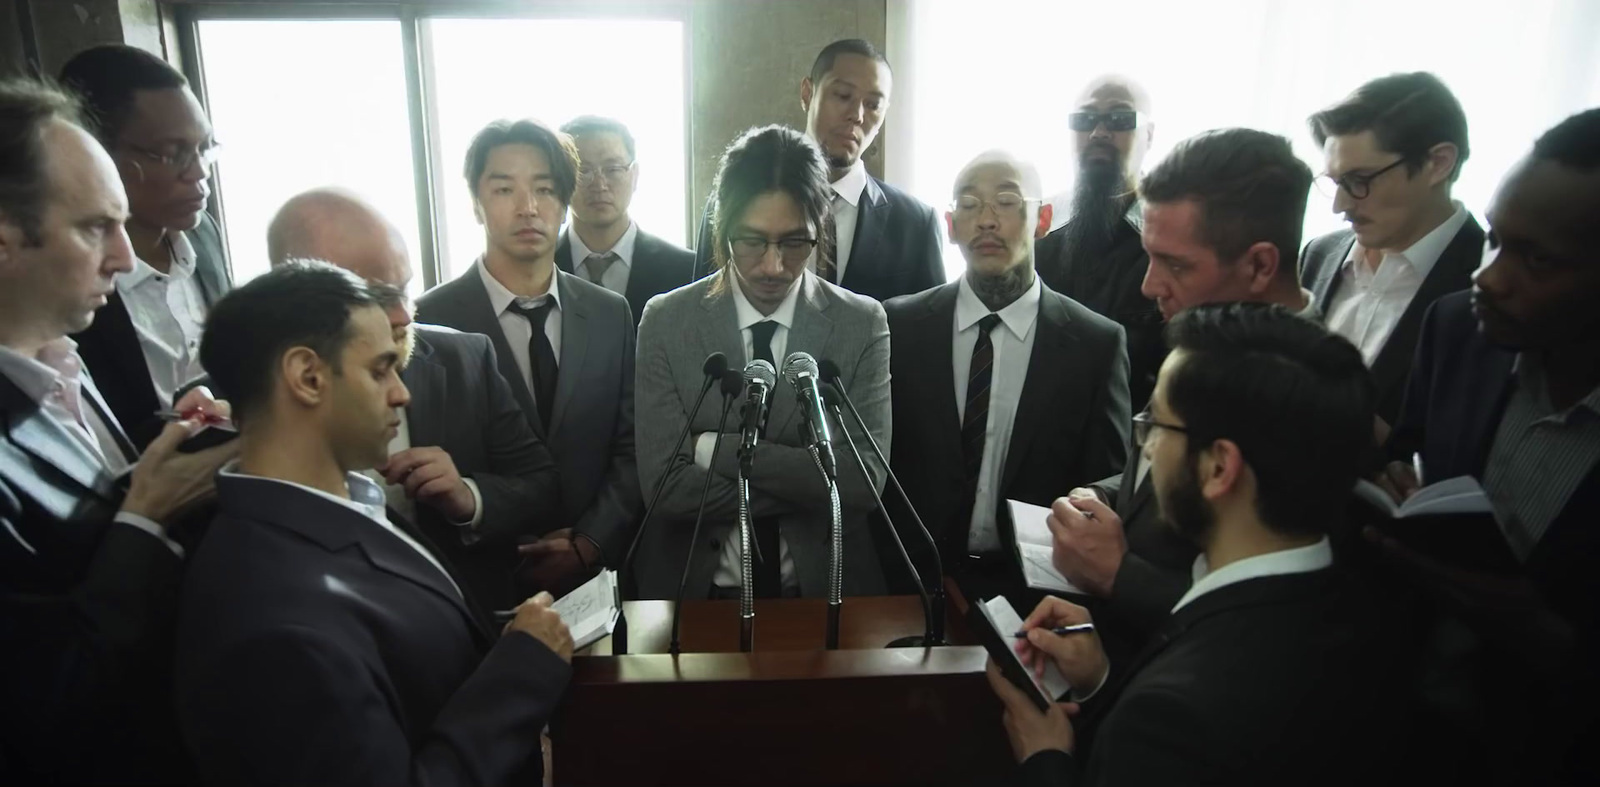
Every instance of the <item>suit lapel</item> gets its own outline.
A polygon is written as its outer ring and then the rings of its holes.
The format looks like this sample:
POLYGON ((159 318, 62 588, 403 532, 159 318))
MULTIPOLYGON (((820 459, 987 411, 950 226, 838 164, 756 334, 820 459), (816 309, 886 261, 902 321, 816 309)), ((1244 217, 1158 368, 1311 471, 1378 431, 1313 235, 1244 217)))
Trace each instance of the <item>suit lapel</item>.
POLYGON ((444 437, 446 382, 443 368, 432 358, 433 349, 420 332, 416 334, 414 355, 402 374, 402 380, 413 395, 407 407, 407 428, 412 446, 433 446, 441 444, 444 437))
POLYGON ((958 281, 941 286, 928 300, 927 309, 921 317, 924 342, 922 369, 934 370, 935 376, 927 395, 933 398, 934 426, 933 432, 951 438, 946 441, 952 466, 962 465, 960 434, 961 424, 959 404, 956 399, 953 374, 954 356, 953 336, 958 281))
POLYGON ((1482 259, 1484 233, 1475 220, 1470 215, 1424 279, 1374 361, 1372 371, 1380 391, 1390 390, 1392 386, 1403 384, 1409 373, 1415 354, 1418 336, 1427 309, 1441 297, 1470 285, 1472 272, 1477 269, 1482 259))
POLYGON ((879 246, 886 233, 889 213, 885 195, 877 180, 869 175, 858 204, 856 225, 852 241, 851 250, 844 277, 837 282, 841 286, 857 292, 878 268, 874 263, 879 253, 879 246), (863 261, 865 265, 857 265, 863 261))
POLYGON ((457 292, 441 293, 450 295, 454 302, 441 303, 441 322, 464 332, 484 334, 489 337, 495 348, 499 371, 508 382, 519 405, 524 411, 533 430, 543 439, 546 435, 531 393, 499 322, 478 268, 482 264, 481 260, 456 280, 457 292))
POLYGON ((1334 253, 1321 268, 1312 288, 1319 310, 1326 320, 1333 297, 1337 290, 1344 261, 1349 255, 1356 242, 1356 238, 1352 232, 1348 239, 1334 246, 1334 253))
POLYGON ((86 489, 113 504, 118 502, 119 496, 115 487, 115 479, 107 470, 102 460, 12 383, 9 378, 0 374, 0 394, 5 400, 7 438, 22 451, 31 455, 47 466, 54 468, 86 489))
POLYGON ((571 243, 569 234, 570 228, 561 231, 555 256, 555 264, 559 270, 569 273, 576 273, 572 258, 571 243))
POLYGON ((1051 291, 1045 288, 1041 293, 1035 338, 1011 432, 1011 438, 1003 467, 1001 490, 1007 490, 1020 469, 1039 424, 1053 408, 1074 408, 1076 401, 1062 401, 1055 396, 1063 390, 1069 367, 1062 359, 1072 357, 1073 338, 1070 331, 1070 317, 1051 291))
POLYGON ((81 375, 81 390, 84 397, 95 411, 104 426, 116 441, 127 463, 131 465, 139 459, 139 449, 132 443, 107 403, 106 403, 95 385, 89 372, 85 369, 81 375))
MULTIPOLYGON (((801 285, 805 288, 797 297, 793 326, 789 332, 786 343, 786 354, 802 351, 810 353, 820 361, 826 358, 825 352, 833 329, 833 322, 825 315, 830 301, 820 281, 808 271, 801 285)), ((794 390, 781 381, 784 358, 775 358, 774 363, 780 381, 773 393, 774 399, 770 406, 767 435, 787 435, 789 425, 799 410, 794 390)))
MULTIPOLYGON (((720 279, 726 285, 720 294, 708 297, 702 294, 697 298, 704 311, 703 319, 698 320, 699 343, 694 345, 722 351, 729 360, 730 369, 741 374, 749 360, 745 355, 743 335, 738 326, 738 319, 731 288, 737 285, 727 280, 723 272, 716 272, 695 285, 703 294, 720 279)), ((713 410, 706 406, 705 411, 713 410)))
POLYGON ((562 422, 565 409, 576 394, 583 373, 591 331, 588 325, 586 294, 582 292, 576 276, 559 272, 555 275, 562 277, 559 285, 562 298, 560 317, 562 324, 561 349, 554 400, 551 415, 551 432, 557 430, 562 422))

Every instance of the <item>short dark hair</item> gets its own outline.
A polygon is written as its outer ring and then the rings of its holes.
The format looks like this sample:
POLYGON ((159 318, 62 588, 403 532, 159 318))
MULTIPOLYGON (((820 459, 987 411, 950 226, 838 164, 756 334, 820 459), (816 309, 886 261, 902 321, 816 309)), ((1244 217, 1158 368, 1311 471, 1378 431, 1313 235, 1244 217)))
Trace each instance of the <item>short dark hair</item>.
POLYGON ((341 353, 351 337, 350 316, 356 309, 381 306, 380 299, 362 279, 347 271, 321 261, 294 260, 274 268, 226 294, 208 313, 199 357, 213 384, 214 393, 230 402, 234 418, 241 423, 265 404, 274 386, 277 364, 284 353, 295 346, 309 347, 339 372, 341 353))
POLYGON ((57 89, 33 80, 14 79, 0 82, 0 214, 20 228, 27 244, 37 245, 42 242, 40 231, 44 214, 52 192, 45 170, 46 152, 44 130, 53 120, 78 124, 81 118, 77 104, 72 97, 57 89))
POLYGON ((1449 175, 1453 182, 1470 154, 1467 121, 1459 101, 1438 77, 1428 72, 1413 72, 1389 75, 1367 82, 1343 100, 1310 116, 1308 121, 1315 143, 1321 148, 1328 137, 1372 131, 1382 149, 1403 156, 1408 173, 1415 173, 1421 166, 1431 148, 1440 143, 1452 143, 1458 150, 1455 168, 1449 175))
POLYGON ((600 133, 612 133, 620 137, 630 159, 637 157, 634 137, 623 123, 611 118, 593 115, 584 115, 574 119, 561 126, 561 131, 574 139, 581 136, 600 133))
POLYGON ((1166 404, 1184 423, 1191 457, 1221 438, 1235 443, 1257 478, 1257 513, 1274 531, 1300 535, 1326 533, 1341 512, 1359 475, 1361 458, 1371 442, 1376 388, 1359 352, 1348 340, 1280 305, 1248 302, 1201 305, 1177 314, 1164 330, 1169 345, 1187 356, 1166 380, 1166 404))
POLYGON ((1586 171, 1600 167, 1600 108, 1594 108, 1570 116, 1541 135, 1534 145, 1533 154, 1535 158, 1553 161, 1570 168, 1586 171))
POLYGON ((868 58, 889 68, 892 75, 892 67, 884 54, 868 41, 861 39, 843 39, 831 43, 822 49, 814 61, 809 77, 812 84, 817 85, 832 68, 837 58, 841 55, 853 54, 868 58))
POLYGON ((747 129, 724 152, 713 184, 711 208, 713 245, 712 256, 719 269, 730 263, 728 252, 729 232, 752 202, 762 195, 774 191, 784 192, 798 205, 805 219, 819 230, 818 269, 822 272, 831 262, 825 255, 826 240, 832 234, 831 189, 825 157, 817 144, 800 132, 778 125, 747 129))
POLYGON ((493 149, 504 145, 523 144, 532 146, 542 151, 548 159, 558 198, 564 206, 569 204, 576 185, 577 152, 570 137, 536 119, 527 118, 514 121, 501 119, 490 122, 473 137, 465 158, 464 174, 471 194, 476 197, 478 184, 483 175, 488 157, 493 149))
POLYGON ((137 92, 144 90, 181 89, 189 84, 182 73, 156 55, 133 46, 118 44, 109 44, 91 47, 76 54, 64 65, 60 74, 60 82, 81 97, 91 132, 108 148, 117 140, 135 103, 137 92))
POLYGON ((1208 131, 1182 141, 1140 181, 1139 194, 1148 203, 1166 203, 1193 199, 1201 206, 1202 238, 1223 262, 1232 262, 1252 245, 1264 241, 1274 243, 1280 255, 1279 274, 1297 274, 1296 266, 1312 175, 1308 166, 1294 155, 1289 142, 1281 136, 1253 129, 1231 128, 1208 131))

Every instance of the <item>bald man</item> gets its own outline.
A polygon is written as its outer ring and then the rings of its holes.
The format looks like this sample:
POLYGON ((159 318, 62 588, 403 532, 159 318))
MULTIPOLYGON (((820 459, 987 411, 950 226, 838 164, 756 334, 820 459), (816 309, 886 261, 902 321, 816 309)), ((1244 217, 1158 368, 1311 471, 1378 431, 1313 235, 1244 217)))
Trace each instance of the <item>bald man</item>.
POLYGON ((1122 469, 1131 420, 1124 332, 1119 325, 1045 286, 1035 274, 1034 240, 1044 236, 1050 224, 1052 207, 1041 204, 1038 174, 1034 166, 998 150, 977 157, 959 173, 945 221, 950 240, 960 247, 967 266, 959 280, 885 303, 890 329, 893 430, 892 466, 939 545, 946 572, 956 577, 968 598, 1007 595, 1018 609, 1032 609, 1039 596, 1025 590, 1005 500, 1009 498, 1044 506, 1069 489, 1122 469))
POLYGON ((1136 82, 1122 75, 1104 75, 1088 83, 1067 119, 1078 158, 1078 173, 1065 216, 1056 217, 1062 225, 1035 244, 1039 275, 1046 285, 1124 326, 1130 358, 1131 405, 1137 410, 1146 405, 1166 350, 1161 336, 1162 318, 1156 304, 1139 292, 1149 259, 1141 243, 1142 219, 1135 188, 1145 155, 1154 136, 1151 101, 1145 90, 1136 82))
POLYGON ((401 428, 390 444, 387 464, 370 472, 386 489, 390 507, 415 524, 454 570, 481 606, 505 610, 522 601, 513 584, 518 542, 545 535, 560 518, 559 482, 553 458, 527 421, 506 380, 499 373, 492 344, 486 337, 413 322, 407 287, 413 274, 406 247, 397 229, 360 197, 324 188, 294 196, 278 212, 268 230, 268 250, 274 267, 293 259, 324 259, 379 286, 386 295, 385 309, 403 356, 401 376, 412 396, 401 415, 401 428))

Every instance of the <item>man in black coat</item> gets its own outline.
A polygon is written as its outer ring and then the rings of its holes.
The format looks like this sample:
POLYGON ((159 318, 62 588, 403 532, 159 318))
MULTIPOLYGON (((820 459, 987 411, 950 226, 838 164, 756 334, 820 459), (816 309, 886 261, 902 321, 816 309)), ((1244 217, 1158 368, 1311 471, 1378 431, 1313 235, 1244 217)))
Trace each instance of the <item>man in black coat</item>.
POLYGON ((1095 633, 1053 634, 1049 628, 1090 621, 1089 610, 1052 597, 1025 620, 1027 662, 1053 661, 1073 686, 1071 698, 1083 711, 1071 720, 1066 702, 1042 712, 990 664, 990 681, 1006 707, 1005 723, 1027 784, 1048 785, 1241 784, 1345 784, 1365 781, 1383 758, 1395 695, 1385 680, 1405 672, 1372 620, 1383 607, 1363 598, 1335 568, 1328 535, 1358 474, 1358 460, 1370 440, 1373 387, 1358 351, 1346 341, 1276 305, 1235 303, 1197 307, 1174 318, 1167 331, 1172 351, 1162 367, 1149 411, 1136 420, 1137 438, 1149 458, 1159 506, 1172 527, 1204 548, 1193 569, 1195 581, 1154 638, 1137 657, 1108 661, 1095 633), (1092 740, 1079 740, 1077 729, 1091 728, 1092 740))
POLYGON ((351 273, 320 263, 293 263, 276 268, 225 297, 211 315, 201 351, 217 386, 232 393, 242 448, 240 459, 218 475, 219 512, 192 563, 183 587, 178 638, 177 695, 180 728, 206 783, 357 785, 537 783, 541 769, 539 737, 570 677, 571 636, 544 593, 520 605, 502 633, 487 629, 422 533, 386 515, 384 490, 358 471, 384 462, 410 396, 399 376, 401 353, 378 295, 351 273))
MULTIPOLYGON (((858 39, 834 41, 820 52, 800 86, 800 103, 807 116, 806 133, 826 154, 832 186, 832 242, 821 245, 809 268, 829 282, 880 301, 917 292, 945 283, 942 239, 933 209, 912 196, 867 173, 861 157, 872 144, 888 114, 894 78, 886 57, 868 42, 858 39)), ((696 253, 698 271, 704 276, 714 272, 710 218, 715 211, 708 209, 702 219, 696 253)))
POLYGON ((324 260, 359 275, 384 295, 386 312, 403 356, 401 376, 412 396, 403 413, 404 429, 391 441, 389 461, 369 473, 386 486, 390 507, 421 528, 467 584, 479 604, 500 610, 520 602, 511 581, 518 560, 514 545, 520 537, 543 535, 560 519, 560 488, 555 463, 541 439, 533 431, 499 369, 491 341, 486 337, 413 322, 408 287, 414 273, 400 232, 367 203, 350 193, 319 188, 293 197, 278 211, 268 230, 269 257, 275 266, 296 258, 324 260))

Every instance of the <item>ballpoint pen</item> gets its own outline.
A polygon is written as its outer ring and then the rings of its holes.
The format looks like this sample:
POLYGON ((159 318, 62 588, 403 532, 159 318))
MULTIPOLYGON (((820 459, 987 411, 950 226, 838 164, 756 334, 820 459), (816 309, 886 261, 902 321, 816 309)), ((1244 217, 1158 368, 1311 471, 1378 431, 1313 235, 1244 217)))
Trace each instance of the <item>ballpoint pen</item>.
MULTIPOLYGON (((1072 625, 1062 626, 1044 630, 1056 635, 1061 636, 1074 633, 1083 633, 1092 632, 1096 629, 1092 622, 1072 625)), ((1026 638, 1028 632, 1024 631, 1017 631, 1012 636, 1016 638, 1026 638)))

